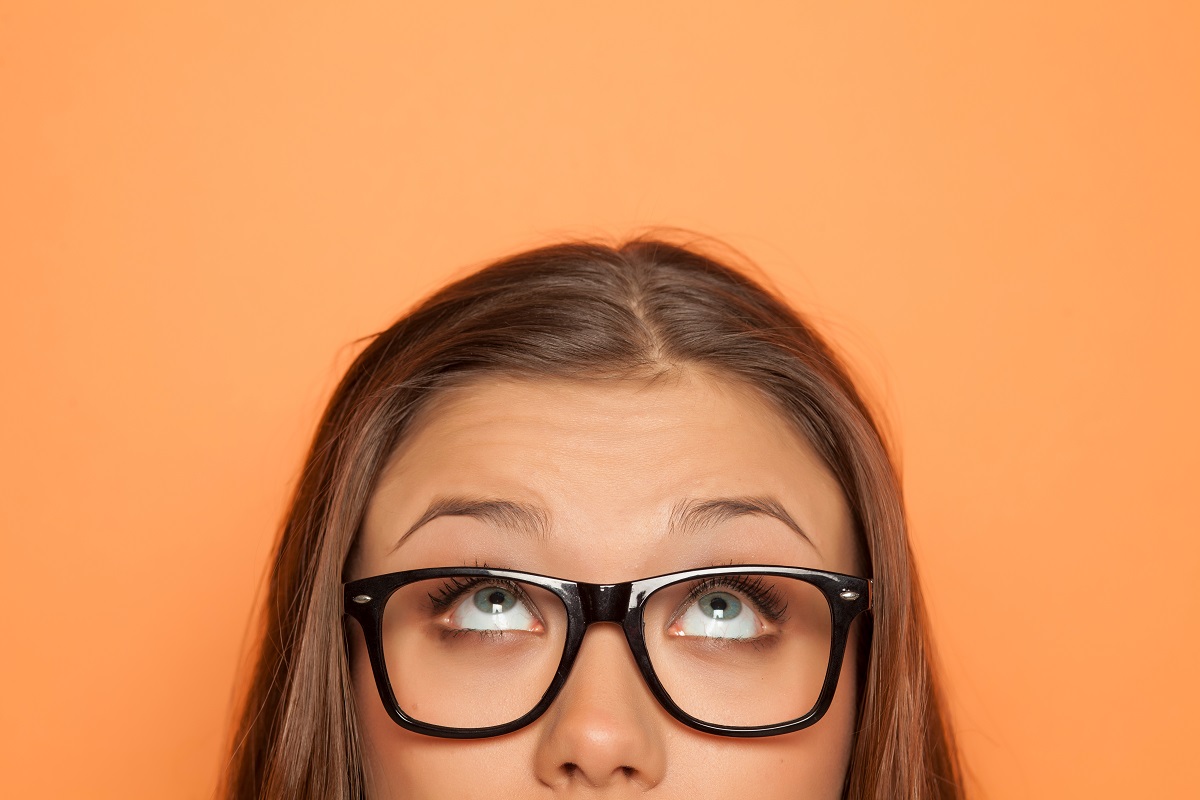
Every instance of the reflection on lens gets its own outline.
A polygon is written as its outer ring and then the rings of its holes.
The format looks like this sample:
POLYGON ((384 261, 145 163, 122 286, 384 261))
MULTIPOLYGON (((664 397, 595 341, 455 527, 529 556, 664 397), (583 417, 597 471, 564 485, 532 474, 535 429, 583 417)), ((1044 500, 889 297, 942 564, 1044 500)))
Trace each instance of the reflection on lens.
POLYGON ((426 580, 402 586, 387 600, 383 620, 383 638, 387 673, 400 708, 412 718, 424 723, 452 727, 486 727, 510 723, 532 710, 551 683, 563 652, 567 626, 565 608, 554 593, 527 583, 492 578, 457 577, 426 580))
POLYGON ((643 635, 656 674, 673 701, 686 713, 707 723, 732 726, 759 726, 779 724, 804 716, 816 705, 828 666, 832 636, 831 611, 820 589, 796 578, 747 574, 686 581, 657 590, 646 602, 643 635))

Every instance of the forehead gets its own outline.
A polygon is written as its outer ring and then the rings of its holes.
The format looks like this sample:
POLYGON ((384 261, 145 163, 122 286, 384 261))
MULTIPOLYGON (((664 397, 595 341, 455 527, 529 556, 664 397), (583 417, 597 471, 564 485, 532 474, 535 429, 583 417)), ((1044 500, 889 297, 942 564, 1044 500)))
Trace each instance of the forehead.
POLYGON ((487 379, 448 390, 424 411, 383 472, 368 507, 351 577, 419 567, 477 563, 546 572, 578 580, 613 582, 714 563, 787 563, 851 572, 855 563, 849 511, 838 483, 804 438, 752 388, 688 368, 656 381, 529 380, 487 379), (460 516, 437 517, 404 536, 435 502, 446 497, 509 501, 542 511, 545 524, 536 532, 517 533, 488 519, 460 516), (684 535, 671 529, 681 507, 716 498, 754 498, 774 501, 802 529, 803 535, 767 514, 732 515, 684 535))

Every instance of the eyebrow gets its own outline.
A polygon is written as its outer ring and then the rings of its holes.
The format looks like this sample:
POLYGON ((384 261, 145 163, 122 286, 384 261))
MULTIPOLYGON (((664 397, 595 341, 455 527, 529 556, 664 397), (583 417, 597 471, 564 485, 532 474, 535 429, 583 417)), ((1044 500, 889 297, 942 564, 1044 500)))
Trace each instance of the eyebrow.
POLYGON ((541 539, 548 538, 550 529, 549 515, 546 510, 536 505, 508 500, 458 496, 436 497, 422 515, 398 540, 389 552, 393 552, 420 528, 436 518, 446 516, 463 516, 477 519, 500 528, 541 539))
POLYGON ((674 506, 671 513, 668 531, 671 536, 692 533, 728 520, 747 515, 761 515, 774 518, 783 523, 816 549, 815 542, 791 516, 777 499, 770 497, 744 496, 703 500, 684 500, 674 506))
MULTIPOLYGON (((393 552, 420 528, 436 518, 446 516, 462 516, 474 518, 503 529, 540 539, 550 538, 550 516, 546 509, 533 504, 501 499, 459 496, 436 497, 425 512, 397 541, 389 552, 393 552)), ((674 537, 696 532, 728 520, 747 515, 760 515, 776 518, 817 549, 812 539, 774 497, 741 496, 702 500, 690 499, 677 502, 669 514, 668 537, 674 537)))

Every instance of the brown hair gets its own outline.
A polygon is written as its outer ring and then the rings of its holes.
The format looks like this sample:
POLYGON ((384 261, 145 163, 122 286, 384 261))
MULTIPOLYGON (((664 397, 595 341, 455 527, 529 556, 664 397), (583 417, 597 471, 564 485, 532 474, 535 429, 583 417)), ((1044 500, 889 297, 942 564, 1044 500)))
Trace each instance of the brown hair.
POLYGON ((676 365, 699 365, 757 388, 807 437, 840 483, 852 513, 859 550, 875 583, 873 618, 860 637, 860 710, 845 796, 857 800, 955 800, 963 796, 959 763, 932 669, 925 617, 908 540, 900 484, 881 432, 838 357, 801 316, 746 275, 690 247, 642 237, 618 246, 580 241, 545 247, 504 259, 443 288, 370 342, 341 381, 318 427, 282 530, 271 572, 260 646, 222 787, 224 798, 361 798, 362 770, 340 606, 343 570, 378 475, 419 409, 446 386, 490 375, 597 378, 659 374, 676 365))

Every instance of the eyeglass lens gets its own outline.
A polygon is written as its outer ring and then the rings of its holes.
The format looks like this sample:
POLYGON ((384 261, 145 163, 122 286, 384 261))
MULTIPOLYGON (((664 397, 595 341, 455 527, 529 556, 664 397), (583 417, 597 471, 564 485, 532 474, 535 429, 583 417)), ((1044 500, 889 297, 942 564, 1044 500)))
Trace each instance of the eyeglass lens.
MULTIPOLYGON (((830 609, 820 589, 790 577, 738 574, 683 581, 658 589, 645 601, 643 627, 646 647, 653 669, 669 696, 686 713, 706 723, 733 726, 775 725, 802 717, 815 706, 826 674, 832 638, 830 609)), ((389 596, 383 616, 383 646, 387 673, 399 706, 411 718, 429 724, 460 728, 488 727, 512 722, 534 709, 553 681, 566 644, 568 611, 552 591, 521 581, 494 578, 450 577, 408 583, 389 596)))

